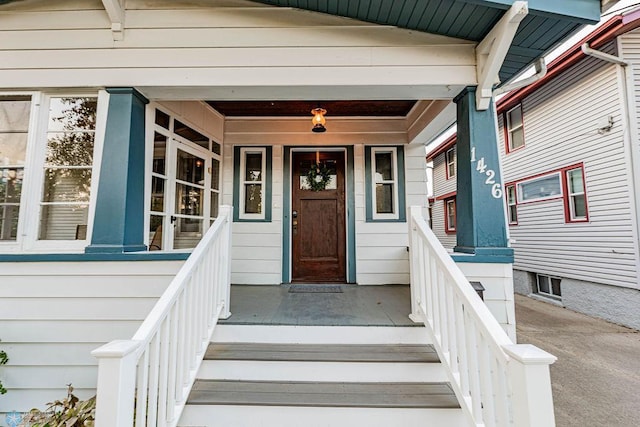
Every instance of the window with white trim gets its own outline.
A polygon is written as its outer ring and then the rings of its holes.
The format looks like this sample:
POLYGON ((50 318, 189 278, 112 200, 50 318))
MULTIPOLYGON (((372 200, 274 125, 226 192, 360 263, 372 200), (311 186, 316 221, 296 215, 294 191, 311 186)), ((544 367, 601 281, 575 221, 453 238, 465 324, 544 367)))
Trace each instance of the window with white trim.
POLYGON ((559 172, 549 174, 545 175, 517 183, 517 190, 518 203, 530 202, 535 201, 557 198, 562 196, 562 189, 559 172))
POLYGON ((457 231, 456 230, 457 217, 456 198, 451 198, 453 199, 448 199, 444 201, 445 207, 445 231, 448 233, 457 231))
POLYGON ((579 222, 587 220, 587 205, 584 181, 583 167, 579 167, 577 168, 570 169, 565 172, 567 187, 567 194, 566 198, 568 217, 566 222, 579 222))
POLYGON ((266 154, 265 148, 243 148, 240 149, 240 206, 239 219, 265 219, 265 214, 264 206, 265 194, 266 154))
POLYGON ((562 295, 561 290, 561 279, 556 277, 548 276, 549 275, 536 274, 536 293, 544 296, 556 299, 560 299, 562 295))
POLYGON ((522 105, 520 104, 505 113, 505 120, 507 143, 507 152, 510 152, 522 147, 525 145, 524 135, 523 118, 522 105))
POLYGON ((446 169, 446 178, 449 179, 455 177, 456 173, 456 146, 446 151, 445 155, 446 169))
POLYGON ((517 216, 517 202, 515 185, 506 185, 507 202, 508 220, 509 224, 517 224, 518 221, 517 216))
POLYGON ((395 147, 371 147, 372 196, 373 200, 373 219, 399 219, 398 198, 398 184, 397 151, 395 147))

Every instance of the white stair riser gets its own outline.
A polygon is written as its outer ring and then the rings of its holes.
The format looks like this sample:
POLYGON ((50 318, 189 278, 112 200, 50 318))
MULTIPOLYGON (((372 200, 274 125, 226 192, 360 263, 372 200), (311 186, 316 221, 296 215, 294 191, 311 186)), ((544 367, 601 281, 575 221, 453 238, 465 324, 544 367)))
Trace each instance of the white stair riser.
POLYGON ((380 382, 447 382, 448 379, 440 363, 397 363, 331 362, 267 361, 248 361, 204 360, 196 378, 205 379, 276 381, 380 382))
POLYGON ((461 409, 444 409, 360 408, 287 407, 273 406, 228 406, 186 405, 179 426, 184 427, 323 427, 396 427, 415 425, 420 426, 459 427, 467 425, 461 409))
POLYGON ((365 327, 331 326, 278 326, 256 325, 217 325, 214 331, 212 342, 243 342, 266 343, 311 344, 431 344, 424 327, 365 327))

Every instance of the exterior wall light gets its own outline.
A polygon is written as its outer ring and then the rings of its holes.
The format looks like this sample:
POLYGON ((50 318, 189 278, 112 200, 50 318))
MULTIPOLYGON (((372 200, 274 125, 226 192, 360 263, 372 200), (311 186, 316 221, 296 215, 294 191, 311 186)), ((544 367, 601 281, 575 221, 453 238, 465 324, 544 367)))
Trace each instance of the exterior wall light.
POLYGON ((313 125, 312 132, 319 133, 325 132, 326 130, 325 126, 326 120, 324 116, 327 112, 325 109, 317 107, 319 108, 314 108, 311 112, 314 116, 312 120, 313 125))

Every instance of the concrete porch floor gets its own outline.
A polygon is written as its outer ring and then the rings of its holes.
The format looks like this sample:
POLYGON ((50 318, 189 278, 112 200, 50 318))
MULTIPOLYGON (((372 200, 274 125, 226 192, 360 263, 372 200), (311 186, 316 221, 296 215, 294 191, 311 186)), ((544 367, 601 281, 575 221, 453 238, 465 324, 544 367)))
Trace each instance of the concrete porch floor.
POLYGON ((231 285, 231 318, 219 322, 223 324, 305 325, 313 326, 421 326, 412 322, 408 317, 410 313, 410 287, 402 285, 364 286, 341 284, 342 293, 289 293, 290 285, 271 286, 267 285, 231 285))

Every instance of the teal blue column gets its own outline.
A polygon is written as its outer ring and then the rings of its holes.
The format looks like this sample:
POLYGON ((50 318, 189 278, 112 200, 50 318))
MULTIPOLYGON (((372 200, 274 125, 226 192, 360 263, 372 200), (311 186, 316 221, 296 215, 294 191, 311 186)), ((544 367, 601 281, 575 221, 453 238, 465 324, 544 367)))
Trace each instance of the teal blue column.
POLYGON ((143 251, 147 249, 144 243, 144 204, 145 138, 145 105, 149 101, 133 88, 110 88, 106 90, 110 94, 96 205, 91 244, 85 248, 85 253, 118 253, 143 251))
POLYGON ((475 88, 466 89, 453 100, 457 105, 457 194, 456 198, 457 216, 456 220, 457 242, 454 252, 476 255, 483 262, 513 262, 513 250, 508 247, 508 243, 504 203, 504 188, 501 176, 497 129, 495 122, 495 108, 493 101, 488 111, 476 111, 475 88))

